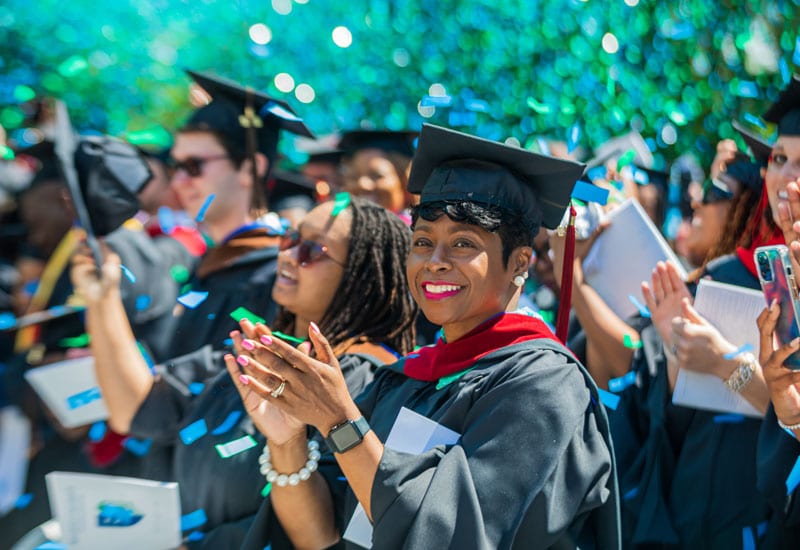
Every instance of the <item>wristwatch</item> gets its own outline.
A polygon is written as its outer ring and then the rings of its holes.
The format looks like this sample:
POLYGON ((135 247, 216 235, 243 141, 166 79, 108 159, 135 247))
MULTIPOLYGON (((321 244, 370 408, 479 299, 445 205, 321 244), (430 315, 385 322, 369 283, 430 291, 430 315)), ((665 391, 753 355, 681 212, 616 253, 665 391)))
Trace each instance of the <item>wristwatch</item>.
POLYGON ((333 452, 341 454, 361 443, 364 437, 371 429, 366 419, 362 416, 356 420, 348 420, 332 427, 324 441, 333 452))

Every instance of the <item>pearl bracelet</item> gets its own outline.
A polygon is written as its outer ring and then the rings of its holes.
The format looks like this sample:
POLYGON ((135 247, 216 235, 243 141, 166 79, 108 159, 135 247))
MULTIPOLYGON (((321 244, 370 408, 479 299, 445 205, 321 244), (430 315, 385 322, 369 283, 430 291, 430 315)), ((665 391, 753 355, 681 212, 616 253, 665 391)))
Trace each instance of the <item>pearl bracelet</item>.
POLYGON ((778 426, 785 430, 794 431, 800 429, 800 423, 789 425, 784 424, 780 419, 777 419, 778 426))
POLYGON ((308 459, 305 465, 297 472, 289 474, 281 474, 272 468, 270 452, 268 444, 264 446, 262 453, 259 458, 260 472, 266 479, 267 483, 275 483, 278 487, 292 486, 296 486, 302 481, 309 479, 312 473, 318 469, 318 462, 321 456, 319 450, 319 442, 310 439, 307 444, 308 450, 308 459))

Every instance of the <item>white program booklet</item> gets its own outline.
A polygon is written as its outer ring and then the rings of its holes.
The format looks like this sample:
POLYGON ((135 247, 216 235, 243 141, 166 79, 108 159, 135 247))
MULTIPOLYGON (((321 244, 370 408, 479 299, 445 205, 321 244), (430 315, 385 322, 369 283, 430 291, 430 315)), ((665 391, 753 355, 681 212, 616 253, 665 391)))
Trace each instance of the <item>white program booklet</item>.
POLYGON ((108 418, 108 411, 100 393, 94 369, 94 358, 90 356, 67 360, 32 369, 25 373, 26 379, 64 427, 71 428, 89 424, 108 418))
POLYGON ((24 493, 26 480, 31 437, 31 426, 28 417, 22 413, 19 408, 10 406, 0 409, 0 517, 9 512, 15 505, 19 497, 24 493))
POLYGON ((53 472, 46 475, 46 482, 51 510, 61 529, 61 543, 73 550, 105 548, 118 550, 147 548, 157 550, 178 548, 181 543, 181 511, 178 484, 156 482, 134 478, 63 472, 53 472))
MULTIPOLYGON (((411 454, 420 454, 438 445, 448 445, 455 444, 460 437, 458 433, 403 406, 394 423, 384 447, 400 452, 411 454)), ((343 535, 344 539, 366 548, 371 548, 373 528, 363 507, 359 503, 343 535)))
POLYGON ((631 294, 641 302, 641 285, 643 281, 650 282, 652 271, 659 261, 667 261, 674 264, 683 280, 687 277, 686 271, 663 237, 637 201, 629 199, 604 217, 610 221, 610 225, 598 238, 582 264, 586 282, 597 292, 614 312, 623 319, 638 313, 637 306, 628 298, 631 294))
MULTIPOLYGON (((749 344, 756 351, 759 345, 759 334, 756 319, 765 306, 765 300, 761 292, 746 288, 702 279, 698 285, 694 305, 695 309, 707 320, 730 342, 739 348, 749 344)), ((735 413, 753 417, 763 417, 761 413, 740 395, 727 389, 721 379, 713 375, 682 369, 678 373, 672 400, 674 404, 698 409, 729 413, 735 413)))

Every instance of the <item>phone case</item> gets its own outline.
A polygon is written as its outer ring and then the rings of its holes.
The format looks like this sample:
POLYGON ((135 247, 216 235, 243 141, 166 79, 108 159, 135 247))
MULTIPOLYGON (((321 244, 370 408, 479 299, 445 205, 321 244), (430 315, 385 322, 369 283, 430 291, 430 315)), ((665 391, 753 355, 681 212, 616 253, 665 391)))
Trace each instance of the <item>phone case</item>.
MULTIPOLYGON (((779 344, 783 345, 800 335, 797 313, 800 309, 794 275, 792 271, 788 248, 783 245, 776 245, 756 248, 754 257, 758 272, 759 279, 768 307, 775 299, 780 307, 780 315, 775 332, 779 344)), ((792 369, 800 370, 800 350, 791 355, 785 362, 785 366, 792 369)))

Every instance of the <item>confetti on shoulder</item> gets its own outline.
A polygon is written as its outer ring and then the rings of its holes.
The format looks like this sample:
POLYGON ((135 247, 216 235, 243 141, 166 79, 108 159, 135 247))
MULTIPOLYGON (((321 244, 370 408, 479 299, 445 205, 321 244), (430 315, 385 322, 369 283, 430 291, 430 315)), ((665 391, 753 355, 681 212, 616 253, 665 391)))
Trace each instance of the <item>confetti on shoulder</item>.
POLYGON ((120 264, 120 267, 123 273, 126 277, 132 284, 136 283, 136 278, 132 271, 124 265, 120 264))
POLYGON ((216 194, 210 194, 205 200, 198 213, 195 219, 195 221, 199 223, 203 221, 208 209, 215 198, 216 194))
POLYGON ((190 309, 194 309, 207 299, 209 293, 205 291, 190 291, 178 297, 177 301, 184 306, 190 309))

